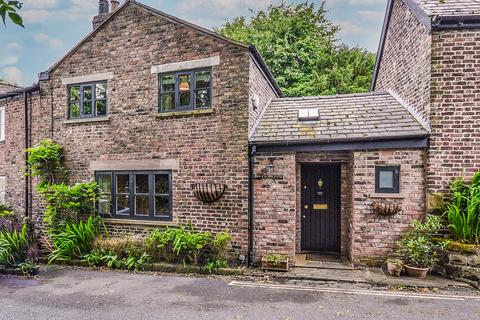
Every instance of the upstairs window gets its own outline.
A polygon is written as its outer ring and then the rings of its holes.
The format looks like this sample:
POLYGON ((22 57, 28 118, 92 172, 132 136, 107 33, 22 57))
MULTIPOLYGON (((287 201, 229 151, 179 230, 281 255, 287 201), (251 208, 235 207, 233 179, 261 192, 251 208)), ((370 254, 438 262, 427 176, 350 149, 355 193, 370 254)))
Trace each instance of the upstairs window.
POLYGON ((400 168, 396 166, 377 166, 375 174, 376 185, 375 190, 376 193, 399 193, 399 176, 400 168))
POLYGON ((203 69, 199 70, 164 74, 159 75, 159 112, 165 112, 182 111, 200 109, 207 109, 211 108, 212 85, 212 74, 211 69, 203 69))
POLYGON ((1 108, 0 109, 0 142, 5 141, 5 131, 6 123, 5 108, 3 107, 1 108))
POLYGON ((69 119, 89 118, 107 116, 107 84, 106 80, 101 82, 90 83, 73 85, 68 86, 68 109, 69 119))

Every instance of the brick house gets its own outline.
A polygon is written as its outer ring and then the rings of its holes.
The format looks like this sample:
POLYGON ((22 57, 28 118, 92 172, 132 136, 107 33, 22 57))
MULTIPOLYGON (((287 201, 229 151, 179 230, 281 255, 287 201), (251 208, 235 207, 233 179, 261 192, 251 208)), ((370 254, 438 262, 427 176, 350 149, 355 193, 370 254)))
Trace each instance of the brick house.
POLYGON ((113 233, 134 232, 145 233, 152 228, 191 222, 198 229, 214 233, 229 229, 234 237, 234 252, 254 262, 266 253, 282 253, 292 257, 311 252, 340 256, 356 264, 374 263, 391 253, 399 236, 405 231, 412 219, 425 217, 428 200, 446 192, 450 179, 479 170, 480 160, 475 122, 480 114, 474 107, 478 97, 475 82, 480 58, 475 54, 480 26, 472 8, 474 0, 443 4, 433 1, 393 0, 389 2, 371 93, 325 97, 285 98, 257 50, 132 0, 120 5, 111 0, 112 13, 106 0, 99 0, 99 15, 94 18, 94 30, 50 69, 40 74, 38 86, 0 92, 0 124, 5 128, 0 148, 0 178, 5 200, 20 214, 30 214, 41 225, 41 209, 31 181, 23 177, 24 149, 48 137, 64 145, 72 183, 97 179, 104 192, 98 208, 113 233))

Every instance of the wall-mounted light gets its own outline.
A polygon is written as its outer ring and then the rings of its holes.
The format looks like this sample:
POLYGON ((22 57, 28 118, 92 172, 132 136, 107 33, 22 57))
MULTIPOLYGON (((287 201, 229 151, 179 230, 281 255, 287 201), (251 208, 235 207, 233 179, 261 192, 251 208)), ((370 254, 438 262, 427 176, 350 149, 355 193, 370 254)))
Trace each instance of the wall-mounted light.
POLYGON ((268 166, 267 167, 267 172, 270 174, 274 173, 275 168, 274 161, 273 159, 270 159, 270 162, 268 166))

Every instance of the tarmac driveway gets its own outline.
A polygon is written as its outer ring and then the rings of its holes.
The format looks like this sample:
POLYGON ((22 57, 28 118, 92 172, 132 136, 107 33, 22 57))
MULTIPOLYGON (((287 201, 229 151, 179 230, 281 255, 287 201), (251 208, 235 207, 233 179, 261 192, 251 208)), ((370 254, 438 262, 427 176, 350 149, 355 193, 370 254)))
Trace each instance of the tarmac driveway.
POLYGON ((322 287, 309 287, 233 282, 229 279, 184 277, 139 274, 116 272, 101 272, 79 269, 53 267, 41 273, 40 280, 29 280, 0 276, 0 319, 10 320, 15 319, 116 319, 277 319, 282 320, 293 319, 430 319, 446 319, 467 320, 480 319, 480 296, 440 295, 424 295, 357 290, 332 290, 322 287))

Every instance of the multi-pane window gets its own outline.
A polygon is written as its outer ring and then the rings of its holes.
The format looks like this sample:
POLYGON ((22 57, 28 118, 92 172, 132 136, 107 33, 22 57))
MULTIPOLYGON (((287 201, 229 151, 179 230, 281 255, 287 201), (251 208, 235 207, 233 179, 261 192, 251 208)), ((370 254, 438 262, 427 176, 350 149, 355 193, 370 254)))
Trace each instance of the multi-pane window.
POLYGON ((97 172, 96 178, 102 192, 99 202, 98 208, 100 213, 104 216, 123 219, 156 220, 171 220, 171 172, 133 172, 97 172))
POLYGON ((5 141, 5 135, 6 119, 6 115, 5 108, 3 107, 1 108, 0 109, 0 142, 3 141, 5 141))
POLYGON ((374 169, 376 170, 375 175, 375 193, 399 193, 399 176, 400 168, 397 166, 378 166, 374 169))
POLYGON ((197 109, 206 109, 211 108, 212 84, 212 73, 211 69, 204 69, 200 70, 197 70, 173 73, 159 75, 159 98, 160 112, 164 112, 181 111, 197 109))
POLYGON ((105 81, 92 83, 72 85, 68 86, 68 110, 70 119, 107 116, 107 82, 105 81))

